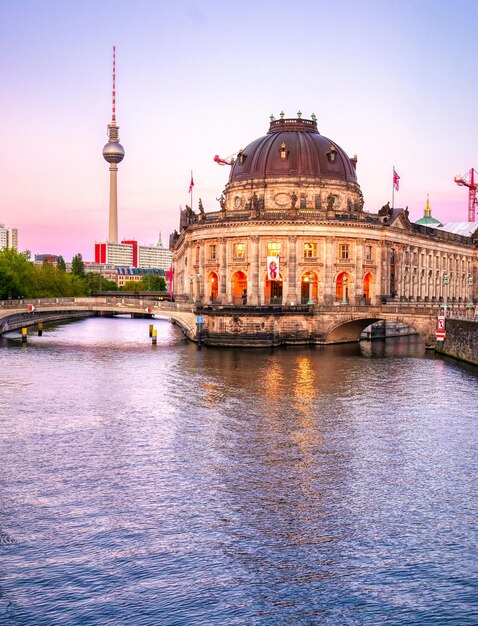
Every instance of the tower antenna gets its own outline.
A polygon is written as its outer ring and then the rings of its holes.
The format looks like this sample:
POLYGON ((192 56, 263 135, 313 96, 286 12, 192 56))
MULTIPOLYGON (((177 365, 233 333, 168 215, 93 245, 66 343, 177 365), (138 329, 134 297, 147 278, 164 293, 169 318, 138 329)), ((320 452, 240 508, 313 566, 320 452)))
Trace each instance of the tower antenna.
POLYGON ((116 82, 116 61, 115 46, 113 46, 113 51, 112 74, 112 124, 116 126, 116 90, 115 86, 116 82))

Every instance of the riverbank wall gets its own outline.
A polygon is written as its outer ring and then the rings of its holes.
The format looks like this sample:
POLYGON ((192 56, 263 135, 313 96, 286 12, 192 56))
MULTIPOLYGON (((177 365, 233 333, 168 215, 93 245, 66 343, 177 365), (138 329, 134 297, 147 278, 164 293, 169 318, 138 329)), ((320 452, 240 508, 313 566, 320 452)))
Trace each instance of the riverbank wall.
POLYGON ((478 366, 478 320, 452 319, 446 318, 446 339, 442 342, 437 342, 436 350, 437 352, 472 364, 478 366))

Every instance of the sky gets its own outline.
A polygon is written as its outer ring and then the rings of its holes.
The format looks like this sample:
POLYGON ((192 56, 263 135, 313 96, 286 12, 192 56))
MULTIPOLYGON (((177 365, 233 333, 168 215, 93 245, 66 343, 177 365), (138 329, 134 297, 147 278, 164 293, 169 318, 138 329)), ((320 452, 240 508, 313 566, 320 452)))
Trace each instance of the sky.
POLYGON ((194 177, 194 205, 201 198, 206 211, 219 209, 218 200, 227 182, 230 168, 213 163, 214 154, 228 158, 268 131, 270 114, 294 117, 299 109, 307 119, 315 112, 319 132, 341 146, 349 156, 358 155, 357 174, 365 199, 365 211, 376 212, 391 198, 393 165, 400 176, 400 189, 395 194, 395 207, 408 207, 412 221, 422 217, 428 193, 433 215, 443 222, 468 220, 468 189, 455 185, 454 176, 478 167, 476 109, 478 86, 476 79, 478 4, 475 0, 288 0, 243 0, 239 2, 208 0, 104 0, 99 1, 0 0, 0 223, 19 229, 19 249, 39 253, 61 254, 67 260, 80 251, 86 261, 94 259, 94 242, 106 240, 108 232, 109 170, 101 154, 111 113, 111 80, 112 46, 116 46, 117 90, 116 107, 120 138, 126 155, 118 170, 118 221, 120 238, 135 238, 141 244, 157 243, 160 232, 164 244, 179 223, 179 207, 191 202, 188 190, 192 170, 194 177))

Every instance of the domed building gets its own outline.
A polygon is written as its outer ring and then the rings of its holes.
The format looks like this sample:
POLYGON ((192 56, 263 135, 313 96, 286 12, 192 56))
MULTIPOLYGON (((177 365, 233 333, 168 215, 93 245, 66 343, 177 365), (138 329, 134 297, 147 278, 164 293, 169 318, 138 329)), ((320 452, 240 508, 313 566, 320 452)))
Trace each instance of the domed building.
POLYGON ((375 213, 364 212, 364 199, 356 176, 357 156, 350 158, 339 145, 319 132, 315 115, 311 119, 285 118, 282 113, 279 119, 271 118, 268 132, 239 151, 231 166, 229 179, 219 199, 219 210, 207 211, 200 201, 198 213, 188 206, 181 214, 180 227, 171 237, 170 244, 173 254, 175 297, 207 305, 284 306, 350 304, 378 304, 387 299, 439 301, 443 296, 443 274, 447 271, 450 277, 448 297, 464 302, 470 298, 471 277, 477 262, 475 237, 464 237, 439 231, 424 224, 410 223, 407 210, 391 208, 388 203, 375 213))

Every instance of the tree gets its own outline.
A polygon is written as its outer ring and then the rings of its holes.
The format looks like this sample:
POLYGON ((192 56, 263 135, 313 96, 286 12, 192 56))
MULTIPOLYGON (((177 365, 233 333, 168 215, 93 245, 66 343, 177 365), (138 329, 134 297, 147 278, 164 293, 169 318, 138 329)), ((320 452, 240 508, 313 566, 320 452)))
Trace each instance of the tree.
POLYGON ((86 276, 90 292, 103 291, 117 291, 118 288, 115 282, 107 279, 98 273, 94 272, 89 272, 86 276))
POLYGON ((141 285, 141 281, 128 280, 130 281, 126 281, 122 287, 123 292, 124 291, 133 292, 138 291, 142 291, 143 289, 141 285))
POLYGON ((27 251, 20 253, 12 249, 4 249, 0 251, 0 299, 16 298, 23 297, 30 297, 33 291, 34 277, 35 273, 33 263, 29 261, 30 253, 27 251))
POLYGON ((73 257, 71 267, 71 271, 73 275, 83 278, 85 277, 85 266, 80 252, 73 257))
POLYGON ((61 271, 66 271, 66 264, 64 259, 63 256, 59 255, 57 261, 57 269, 61 271))
POLYGON ((142 291, 166 291, 166 282, 164 278, 160 276, 152 274, 153 275, 147 275, 142 277, 141 281, 137 282, 137 290, 142 291))

